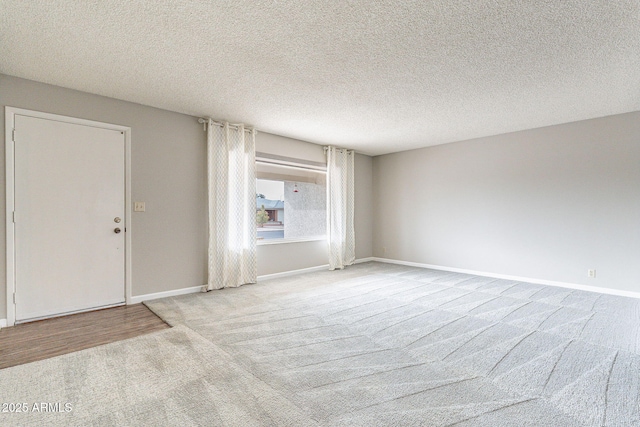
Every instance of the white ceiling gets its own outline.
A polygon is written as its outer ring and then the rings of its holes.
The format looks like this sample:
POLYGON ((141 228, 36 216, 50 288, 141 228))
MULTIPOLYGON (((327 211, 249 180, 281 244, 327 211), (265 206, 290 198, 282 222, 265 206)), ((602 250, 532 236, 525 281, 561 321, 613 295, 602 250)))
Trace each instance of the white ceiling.
POLYGON ((86 1, 70 0, 1 0, 0 5, 0 73, 7 74, 184 113, 252 124, 259 130, 310 141, 349 147, 370 154, 379 154, 620 113, 640 110, 640 0, 466 0, 416 1, 330 0, 319 1, 237 0, 221 1, 153 0, 143 1, 121 0, 86 1))

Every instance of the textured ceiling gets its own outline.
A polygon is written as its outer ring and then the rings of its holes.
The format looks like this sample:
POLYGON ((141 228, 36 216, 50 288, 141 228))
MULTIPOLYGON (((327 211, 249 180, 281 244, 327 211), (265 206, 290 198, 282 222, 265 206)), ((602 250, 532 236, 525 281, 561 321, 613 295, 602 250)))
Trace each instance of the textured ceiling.
POLYGON ((620 113, 640 110, 640 0, 505 0, 379 1, 363 0, 279 1, 95 0, 1 0, 0 5, 0 73, 7 74, 184 113, 252 124, 259 130, 315 142, 351 147, 368 154, 379 154, 620 113))

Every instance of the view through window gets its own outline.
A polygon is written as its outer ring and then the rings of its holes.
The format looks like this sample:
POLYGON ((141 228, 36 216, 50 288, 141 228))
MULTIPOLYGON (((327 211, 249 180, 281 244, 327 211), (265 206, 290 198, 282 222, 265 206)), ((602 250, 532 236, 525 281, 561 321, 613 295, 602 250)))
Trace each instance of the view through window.
POLYGON ((284 182, 271 180, 257 179, 256 209, 257 211, 256 218, 258 240, 271 239, 284 239, 284 182))
POLYGON ((256 221, 258 241, 281 239, 301 239, 322 238, 326 233, 326 184, 321 179, 314 182, 303 182, 283 180, 258 179, 256 189, 256 221))

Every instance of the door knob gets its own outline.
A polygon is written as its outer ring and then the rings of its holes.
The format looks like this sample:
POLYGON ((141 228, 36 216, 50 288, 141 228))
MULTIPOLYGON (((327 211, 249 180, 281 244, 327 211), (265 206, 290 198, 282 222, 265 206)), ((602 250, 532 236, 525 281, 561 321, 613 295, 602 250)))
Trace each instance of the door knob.
POLYGON ((121 218, 120 217, 116 217, 115 219, 114 217, 114 221, 115 223, 119 223, 121 222, 121 218))
POLYGON ((121 231, 121 229, 119 228, 115 228, 114 231, 116 234, 120 233, 121 231))

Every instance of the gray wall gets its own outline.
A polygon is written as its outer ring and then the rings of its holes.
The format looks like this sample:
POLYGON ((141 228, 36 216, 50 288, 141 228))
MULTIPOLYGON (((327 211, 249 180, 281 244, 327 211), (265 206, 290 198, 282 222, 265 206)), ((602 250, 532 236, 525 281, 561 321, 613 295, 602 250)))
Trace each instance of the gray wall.
POLYGON ((356 153, 354 177, 355 183, 355 205, 354 209, 355 213, 356 255, 356 259, 363 259, 373 256, 373 158, 369 156, 356 153))
POLYGON ((375 157, 373 161, 374 191, 374 255, 379 257, 494 273, 640 292, 640 130, 640 112, 626 114, 524 131, 375 157), (597 278, 587 278, 587 269, 597 269, 597 278))
MULTIPOLYGON (((0 107, 9 106, 128 126, 132 127, 132 200, 146 202, 146 213, 132 213, 132 275, 134 296, 202 285, 206 280, 206 134, 194 117, 0 74, 0 107)), ((326 242, 305 242, 258 247, 258 273, 262 275, 327 264, 326 242)), ((314 161, 324 161, 322 146, 260 132, 256 140, 257 151, 314 161)), ((359 156, 363 167, 355 191, 362 192, 361 201, 371 200, 371 157, 359 156)), ((0 252, 0 319, 6 318, 6 264, 5 245, 1 244, 0 252)), ((364 217, 357 243, 361 256, 371 256, 371 228, 366 225, 371 219, 364 217)), ((3 205, 5 198, 5 173, 3 160, 0 167, 0 192, 3 205)), ((357 223, 361 214, 368 215, 369 206, 360 206, 357 210, 357 223)), ((0 120, 0 135, 4 142, 4 120, 0 120)), ((0 226, 0 241, 5 241, 5 228, 0 226)), ((0 222, 5 223, 5 210, 0 208, 0 222)))

